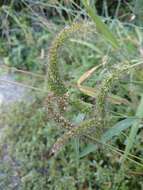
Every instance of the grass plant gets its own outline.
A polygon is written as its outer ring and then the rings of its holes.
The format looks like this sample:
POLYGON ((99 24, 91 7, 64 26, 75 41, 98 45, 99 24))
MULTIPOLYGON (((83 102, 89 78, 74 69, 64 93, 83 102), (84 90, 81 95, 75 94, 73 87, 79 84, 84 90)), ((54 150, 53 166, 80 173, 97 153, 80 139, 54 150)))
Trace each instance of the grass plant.
MULTIPOLYGON (((142 86, 143 78, 142 63, 142 27, 131 23, 122 22, 117 19, 122 6, 121 1, 119 1, 115 11, 115 18, 110 20, 108 11, 106 7, 106 14, 108 18, 100 17, 87 0, 80 1, 78 5, 73 1, 70 3, 66 1, 55 2, 37 1, 29 1, 29 3, 23 0, 22 2, 25 9, 22 9, 23 17, 21 12, 17 13, 14 8, 16 5, 14 0, 10 5, 3 5, 0 10, 4 19, 6 25, 14 30, 6 29, 10 33, 5 33, 1 40, 0 52, 3 57, 5 69, 11 69, 15 66, 17 67, 16 71, 27 77, 21 77, 20 81, 30 83, 33 99, 32 101, 24 101, 11 106, 7 113, 1 112, 1 125, 7 124, 9 127, 4 128, 4 132, 1 139, 0 188, 8 190, 14 189, 23 190, 43 190, 50 189, 69 190, 98 189, 105 190, 112 189, 127 190, 134 189, 139 190, 143 188, 142 177, 143 170, 142 135, 142 86), (55 16, 51 24, 42 14, 52 8, 51 14, 55 16), (11 159, 7 161, 3 159, 5 153, 3 148, 6 143, 7 147, 7 153, 11 159), (30 81, 35 82, 37 87, 32 87, 30 81), (75 8, 79 8, 78 12, 75 8)), ((103 4, 107 6, 107 2, 103 4)))

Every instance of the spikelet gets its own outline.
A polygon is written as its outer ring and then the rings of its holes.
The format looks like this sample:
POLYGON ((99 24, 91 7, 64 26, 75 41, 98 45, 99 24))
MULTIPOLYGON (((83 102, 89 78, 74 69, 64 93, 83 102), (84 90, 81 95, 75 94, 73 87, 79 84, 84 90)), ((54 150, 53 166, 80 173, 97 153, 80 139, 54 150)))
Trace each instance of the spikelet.
POLYGON ((70 26, 66 27, 60 32, 52 43, 49 52, 49 62, 47 76, 48 87, 50 91, 54 92, 57 95, 63 95, 67 90, 61 78, 61 76, 59 72, 58 54, 58 51, 59 49, 70 35, 78 31, 81 31, 83 29, 87 30, 87 24, 83 23, 85 22, 79 22, 81 23, 75 22, 77 23, 74 23, 70 26))
POLYGON ((68 142, 68 140, 79 135, 82 135, 88 130, 92 127, 95 127, 99 125, 101 121, 97 118, 98 119, 94 118, 92 119, 90 119, 85 121, 73 128, 69 131, 65 133, 64 134, 63 136, 58 138, 56 142, 52 147, 47 153, 47 157, 49 158, 49 157, 53 156, 58 153, 63 146, 68 142))
POLYGON ((96 109, 97 117, 101 118, 102 120, 102 126, 104 129, 104 122, 106 119, 106 112, 105 107, 108 96, 109 91, 111 90, 112 86, 115 81, 119 80, 119 78, 123 75, 125 71, 128 71, 128 65, 129 67, 128 63, 124 63, 126 64, 120 64, 114 68, 110 69, 112 70, 106 74, 99 87, 98 88, 98 94, 96 100, 97 100, 96 103, 96 109))

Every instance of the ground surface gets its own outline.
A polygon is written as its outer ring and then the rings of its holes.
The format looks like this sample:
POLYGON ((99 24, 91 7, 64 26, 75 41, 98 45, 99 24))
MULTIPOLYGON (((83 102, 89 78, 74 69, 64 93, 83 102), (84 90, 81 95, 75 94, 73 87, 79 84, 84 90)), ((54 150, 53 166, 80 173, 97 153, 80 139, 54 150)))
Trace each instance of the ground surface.
POLYGON ((21 100, 24 97, 25 93, 25 88, 18 85, 12 84, 8 82, 14 82, 14 76, 11 74, 6 74, 1 76, 0 77, 0 103, 3 104, 9 104, 14 102, 17 101, 21 100))
MULTIPOLYGON (((15 78, 13 74, 8 74, 8 73, 0 76, 0 110, 1 112, 3 108, 8 108, 9 105, 18 101, 23 100, 25 96, 27 91, 26 90, 24 87, 14 84, 11 83, 15 82, 15 81, 14 77, 15 78)), ((9 166, 14 169, 13 170, 11 174, 6 178, 9 178, 9 184, 6 184, 5 183, 2 179, 4 179, 8 173, 9 172, 5 173, 2 171, 0 171, 0 190, 7 190, 7 188, 14 190, 19 189, 19 184, 20 180, 18 176, 18 166, 15 160, 8 155, 8 149, 7 144, 4 144, 0 162, 0 165, 3 167, 10 165, 9 166), (8 186, 6 187, 5 185, 6 185, 8 186)), ((8 126, 1 126, 0 129, 0 137, 3 137, 4 135, 4 130, 5 132, 6 127, 10 127, 8 126)), ((0 138, 1 139, 3 138, 0 138)))

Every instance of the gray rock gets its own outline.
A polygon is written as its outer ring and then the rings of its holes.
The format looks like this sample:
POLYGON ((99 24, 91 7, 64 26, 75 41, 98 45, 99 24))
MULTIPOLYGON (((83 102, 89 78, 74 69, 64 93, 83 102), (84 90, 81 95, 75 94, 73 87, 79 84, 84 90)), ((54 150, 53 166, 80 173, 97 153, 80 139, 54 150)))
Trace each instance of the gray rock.
POLYGON ((26 93, 26 91, 24 87, 11 83, 9 82, 15 82, 14 77, 12 74, 8 74, 0 76, 0 105, 4 103, 5 104, 10 104, 10 103, 22 100, 26 93))

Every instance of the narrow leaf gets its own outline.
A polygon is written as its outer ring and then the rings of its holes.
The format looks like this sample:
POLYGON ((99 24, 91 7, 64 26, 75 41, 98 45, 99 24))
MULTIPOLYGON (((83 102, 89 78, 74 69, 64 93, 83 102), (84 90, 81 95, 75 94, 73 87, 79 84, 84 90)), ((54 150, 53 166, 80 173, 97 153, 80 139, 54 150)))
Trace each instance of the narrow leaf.
POLYGON ((85 156, 86 156, 92 152, 96 151, 97 147, 96 144, 88 144, 79 155, 80 159, 81 158, 85 156))
POLYGON ((130 152, 130 151, 132 148, 134 144, 135 140, 139 127, 140 122, 142 121, 143 115, 143 95, 142 95, 140 103, 136 112, 136 118, 137 118, 133 123, 130 133, 128 138, 127 143, 125 150, 125 152, 122 159, 122 167, 123 167, 125 159, 126 159, 130 152))
POLYGON ((88 4, 87 0, 84 0, 82 1, 85 8, 88 14, 92 19, 96 25, 97 29, 97 31, 101 33, 108 42, 110 42, 110 43, 114 48, 118 48, 119 46, 119 44, 115 36, 114 35, 109 29, 105 23, 103 23, 99 16, 95 13, 94 9, 88 4))
POLYGON ((104 133, 101 139, 101 141, 105 143, 113 138, 113 137, 118 136, 119 136, 121 132, 129 128, 135 120, 138 120, 135 118, 127 118, 123 120, 114 125, 113 127, 104 133))
MULTIPOLYGON (((114 138, 112 137, 119 136, 121 133, 122 132, 130 127, 131 127, 132 123, 136 121, 138 119, 134 118, 127 118, 123 120, 114 125, 113 127, 103 134, 100 141, 105 144, 106 143, 110 140, 114 138)), ((95 152, 97 148, 98 147, 94 144, 88 144, 82 151, 80 154, 80 158, 81 158, 91 153, 91 152, 95 152)))

